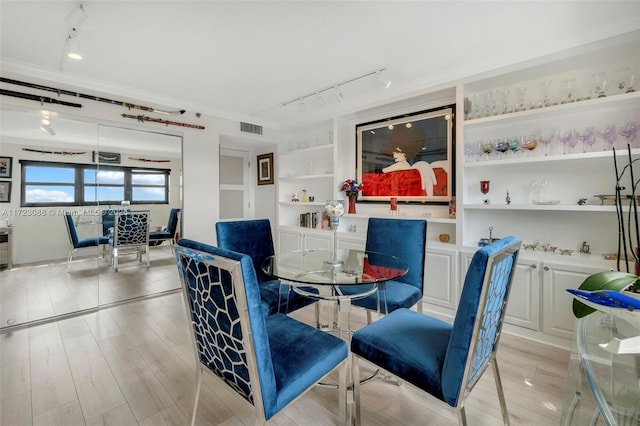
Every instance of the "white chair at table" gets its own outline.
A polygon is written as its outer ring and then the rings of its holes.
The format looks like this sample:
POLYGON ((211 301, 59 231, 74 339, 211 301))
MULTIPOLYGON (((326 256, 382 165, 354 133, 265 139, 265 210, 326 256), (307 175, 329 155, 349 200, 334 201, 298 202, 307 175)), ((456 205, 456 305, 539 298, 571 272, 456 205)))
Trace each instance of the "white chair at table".
POLYGON ((113 269, 118 272, 118 259, 121 254, 131 253, 135 253, 140 262, 142 262, 142 256, 145 255, 146 267, 150 267, 149 256, 149 211, 124 211, 116 213, 113 230, 113 235, 110 235, 109 242, 113 269))

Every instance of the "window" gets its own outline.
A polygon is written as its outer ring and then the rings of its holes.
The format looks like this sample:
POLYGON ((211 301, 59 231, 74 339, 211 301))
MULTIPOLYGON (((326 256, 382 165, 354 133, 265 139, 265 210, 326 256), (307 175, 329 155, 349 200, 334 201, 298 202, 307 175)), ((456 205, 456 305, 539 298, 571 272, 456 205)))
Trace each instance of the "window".
POLYGON ((93 164, 74 164, 32 161, 22 160, 21 165, 22 170, 21 193, 21 207, 46 206, 108 204, 118 204, 123 200, 128 200, 133 204, 139 204, 168 203, 169 180, 170 170, 166 169, 152 169, 106 166, 97 166, 93 164))

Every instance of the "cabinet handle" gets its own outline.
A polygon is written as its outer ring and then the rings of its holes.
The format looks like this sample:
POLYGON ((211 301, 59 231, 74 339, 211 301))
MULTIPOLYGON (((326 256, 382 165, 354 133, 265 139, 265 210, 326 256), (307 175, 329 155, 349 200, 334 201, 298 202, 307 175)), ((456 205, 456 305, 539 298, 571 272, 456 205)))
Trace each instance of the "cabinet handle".
POLYGON ((548 266, 544 266, 546 267, 543 267, 544 271, 549 271, 549 267, 548 266))
POLYGON ((536 269, 537 267, 537 265, 536 264, 532 264, 529 266, 533 269, 536 269))

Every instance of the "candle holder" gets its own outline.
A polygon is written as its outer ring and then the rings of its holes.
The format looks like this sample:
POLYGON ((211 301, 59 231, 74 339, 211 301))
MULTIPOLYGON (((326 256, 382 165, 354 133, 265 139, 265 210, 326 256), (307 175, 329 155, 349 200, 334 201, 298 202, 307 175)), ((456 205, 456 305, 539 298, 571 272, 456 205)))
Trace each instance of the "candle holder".
POLYGON ((338 259, 337 238, 337 230, 339 225, 340 217, 345 214, 345 206, 343 200, 328 200, 325 205, 325 210, 330 219, 333 232, 333 256, 332 260, 325 261, 325 264, 335 268, 341 266, 343 263, 343 261, 338 259))

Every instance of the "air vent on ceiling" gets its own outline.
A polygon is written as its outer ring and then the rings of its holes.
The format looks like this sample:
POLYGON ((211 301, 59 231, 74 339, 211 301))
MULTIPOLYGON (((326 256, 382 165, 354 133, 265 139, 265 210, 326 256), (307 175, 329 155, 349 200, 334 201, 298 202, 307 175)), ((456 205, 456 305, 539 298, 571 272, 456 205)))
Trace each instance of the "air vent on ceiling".
POLYGON ((262 126, 254 124, 247 123, 245 122, 241 122, 240 125, 241 125, 240 129, 243 133, 244 132, 261 135, 263 134, 263 130, 262 126))

